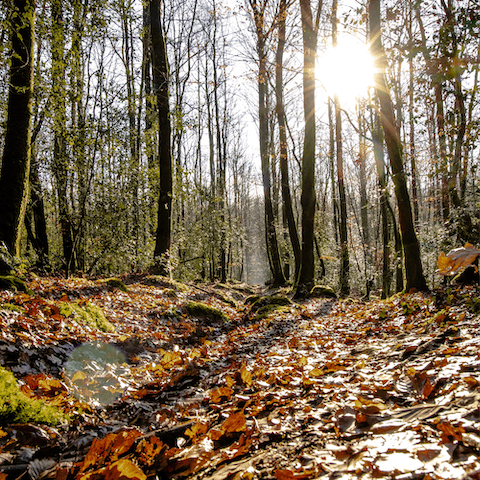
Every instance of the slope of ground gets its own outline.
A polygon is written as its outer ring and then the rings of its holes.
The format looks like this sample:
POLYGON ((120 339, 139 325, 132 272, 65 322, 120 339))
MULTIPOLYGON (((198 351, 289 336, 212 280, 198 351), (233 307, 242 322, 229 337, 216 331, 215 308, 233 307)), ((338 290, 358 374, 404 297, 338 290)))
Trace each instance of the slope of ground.
POLYGON ((158 277, 138 276, 127 281, 128 292, 120 291, 118 283, 83 279, 37 279, 29 282, 33 295, 0 291, 0 364, 15 373, 24 394, 58 406, 71 416, 69 421, 56 426, 33 424, 3 424, 0 429, 0 479, 62 479, 66 480, 186 478, 209 479, 357 479, 385 478, 434 480, 439 479, 480 478, 480 373, 478 324, 480 305, 478 288, 447 289, 428 294, 409 294, 382 301, 315 299, 293 305, 278 292, 262 292, 243 285, 183 285, 158 277))

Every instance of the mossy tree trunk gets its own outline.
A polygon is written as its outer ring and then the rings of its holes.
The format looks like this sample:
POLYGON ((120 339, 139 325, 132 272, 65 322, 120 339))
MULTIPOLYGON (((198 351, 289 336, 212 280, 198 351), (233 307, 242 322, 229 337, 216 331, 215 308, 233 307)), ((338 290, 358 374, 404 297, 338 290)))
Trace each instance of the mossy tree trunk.
POLYGON ((375 76, 376 92, 380 105, 380 116, 391 167, 397 201, 400 229, 404 254, 406 278, 406 290, 415 289, 422 291, 428 290, 422 267, 419 245, 414 226, 412 210, 405 176, 401 141, 399 137, 391 97, 387 88, 385 75, 386 61, 380 35, 380 0, 370 0, 369 9, 370 31, 371 50, 376 62, 376 72, 375 76))
POLYGON ((66 128, 65 68, 65 32, 63 16, 63 6, 61 0, 53 0, 51 4, 51 31, 52 35, 51 44, 52 66, 51 65, 52 91, 54 143, 53 156, 53 171, 56 182, 59 218, 63 249, 63 261, 67 276, 77 269, 75 252, 74 229, 68 200, 69 162, 67 157, 66 128))
MULTIPOLYGON (((33 58, 35 11, 35 0, 14 0, 12 4, 11 21, 11 62, 8 101, 8 112, 0 178, 0 241, 4 242, 10 253, 19 256, 20 250, 21 232, 25 214, 28 191, 31 154, 31 132, 30 128, 33 84, 33 58)), ((0 270, 7 270, 8 266, 0 264, 0 270)))

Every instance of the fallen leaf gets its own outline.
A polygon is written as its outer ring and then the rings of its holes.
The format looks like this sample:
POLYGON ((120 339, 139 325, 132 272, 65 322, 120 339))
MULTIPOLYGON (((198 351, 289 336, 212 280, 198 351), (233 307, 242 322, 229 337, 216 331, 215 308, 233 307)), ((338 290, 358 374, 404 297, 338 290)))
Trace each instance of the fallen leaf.
POLYGON ((472 263, 480 253, 480 250, 474 248, 472 244, 466 243, 464 247, 457 248, 452 250, 446 255, 442 252, 441 253, 437 260, 438 270, 435 272, 445 276, 455 275, 463 269, 472 264, 472 263))

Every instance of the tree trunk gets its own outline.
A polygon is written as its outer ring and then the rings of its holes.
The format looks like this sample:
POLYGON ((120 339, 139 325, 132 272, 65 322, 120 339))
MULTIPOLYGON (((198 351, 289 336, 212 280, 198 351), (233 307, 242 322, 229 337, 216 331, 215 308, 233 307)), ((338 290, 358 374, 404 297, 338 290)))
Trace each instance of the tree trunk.
MULTIPOLYGON (((10 70, 7 119, 3 153, 0 175, 0 242, 4 242, 7 249, 12 255, 19 256, 20 252, 21 230, 25 214, 28 191, 31 151, 31 132, 30 128, 33 82, 33 56, 35 13, 35 2, 31 0, 16 0, 12 2, 11 23, 11 63, 10 70)), ((6 271, 10 269, 0 261, 0 271, 6 271)))
POLYGON ((277 118, 279 129, 280 153, 281 188, 283 207, 283 216, 287 224, 289 236, 293 251, 295 263, 295 280, 297 277, 300 269, 301 261, 301 247, 293 209, 289 181, 288 158, 287 140, 283 93, 283 55, 285 43, 285 38, 287 7, 287 0, 281 0, 279 9, 278 46, 276 54, 276 96, 277 118))
POLYGON ((157 229, 154 253, 155 270, 162 275, 168 275, 170 271, 171 223, 172 216, 173 176, 171 149, 171 132, 168 83, 169 77, 166 45, 161 17, 161 0, 150 0, 152 54, 154 91, 157 97, 159 145, 159 164, 160 174, 157 229))
POLYGON ((303 83, 304 117, 305 121, 304 146, 302 160, 302 191, 301 195, 302 217, 302 263, 296 285, 295 298, 305 297, 310 292, 314 285, 315 273, 314 244, 314 228, 316 200, 315 195, 315 145, 316 141, 315 122, 315 67, 317 36, 313 22, 310 0, 300 0, 304 52, 303 83))
POLYGON ((370 273, 371 263, 370 232, 368 213, 367 182, 366 167, 365 119, 361 110, 360 112, 361 107, 359 106, 358 118, 359 124, 359 156, 358 160, 359 164, 360 190, 360 210, 362 234, 362 241, 364 254, 365 270, 365 279, 367 288, 367 292, 371 287, 373 275, 370 273))
MULTIPOLYGON (((415 109, 414 82, 414 70, 413 57, 411 54, 408 59, 409 71, 409 105, 408 109, 409 113, 409 146, 411 174, 411 187, 413 207, 414 219, 415 225, 418 226, 419 220, 418 188, 417 184, 418 180, 416 161, 415 130, 415 117, 414 113, 415 109)), ((410 2, 409 6, 407 26, 408 24, 408 35, 410 48, 413 48, 414 40, 412 30, 412 22, 413 24, 412 13, 413 6, 410 2)))
POLYGON ((272 278, 273 285, 284 285, 286 282, 282 269, 277 239, 274 214, 271 193, 271 182, 268 146, 268 113, 266 104, 267 88, 266 47, 266 41, 264 29, 264 5, 259 6, 252 0, 249 1, 253 12, 257 39, 257 52, 259 64, 258 81, 259 117, 259 127, 260 147, 261 165, 264 195, 265 221, 267 250, 271 264, 273 279, 272 278))
POLYGON ((67 276, 77 269, 74 240, 74 230, 68 200, 68 185, 69 163, 67 158, 66 137, 65 68, 64 50, 65 46, 65 31, 63 21, 63 8, 61 0, 52 0, 51 8, 52 42, 51 46, 52 58, 52 97, 54 117, 53 122, 54 135, 53 170, 56 182, 57 197, 63 249, 63 262, 67 276))
POLYGON ((371 49, 377 65, 377 71, 375 75, 376 93, 379 99, 381 120, 390 161, 395 188, 399 217, 399 222, 404 253, 406 277, 406 291, 413 289, 424 291, 428 290, 422 267, 419 245, 414 226, 413 218, 409 195, 406 183, 402 154, 402 145, 397 131, 391 98, 386 85, 385 73, 386 61, 380 36, 380 0, 370 0, 369 11, 371 49))
POLYGON ((49 248, 44 204, 41 186, 39 181, 38 164, 34 157, 32 157, 30 176, 30 194, 31 206, 33 217, 33 222, 35 229, 35 241, 34 246, 38 259, 38 267, 43 268, 48 267, 49 263, 48 254, 49 256, 49 248))
MULTIPOLYGON (((340 285, 339 292, 342 297, 347 297, 350 291, 349 280, 349 261, 348 240, 347 217, 347 206, 344 179, 343 148, 342 141, 342 123, 340 102, 338 97, 335 93, 334 99, 335 115, 335 145, 337 169, 337 177, 339 197, 340 217, 339 229, 340 237, 340 285)), ((337 47, 337 0, 333 0, 332 7, 332 34, 333 48, 337 47)))
POLYGON ((382 223, 382 244, 383 248, 382 269, 382 288, 381 299, 387 298, 390 294, 391 277, 390 260, 391 255, 390 250, 390 234, 389 221, 388 198, 386 173, 384 157, 384 151, 383 134, 380 123, 379 115, 375 112, 373 120, 372 132, 374 156, 379 183, 380 197, 380 204, 382 223))

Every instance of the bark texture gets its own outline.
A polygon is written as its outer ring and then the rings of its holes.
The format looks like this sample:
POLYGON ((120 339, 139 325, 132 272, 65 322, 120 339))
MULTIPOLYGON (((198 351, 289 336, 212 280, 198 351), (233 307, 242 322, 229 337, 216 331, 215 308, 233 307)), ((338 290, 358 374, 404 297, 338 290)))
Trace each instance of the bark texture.
POLYGON ((314 285, 315 264, 314 253, 314 223, 316 202, 315 189, 315 144, 316 140, 315 125, 315 65, 317 36, 314 28, 310 0, 300 0, 304 54, 303 79, 304 114, 305 123, 304 146, 302 161, 302 191, 301 195, 302 217, 302 256, 301 267, 296 286, 295 297, 299 298, 308 295, 314 285))
MULTIPOLYGON (((33 81, 33 57, 35 10, 35 4, 33 0, 15 0, 12 4, 13 11, 11 17, 11 43, 12 49, 8 101, 8 112, 4 147, 0 177, 0 241, 4 242, 9 252, 18 256, 20 252, 21 228, 24 220, 28 191, 31 151, 31 132, 30 128, 33 81)), ((0 269, 6 270, 5 266, 0 265, 0 269)))
POLYGON ((158 207, 156 241, 154 253, 155 265, 157 272, 166 276, 169 272, 169 253, 171 245, 173 180, 173 171, 171 149, 171 130, 168 83, 169 76, 166 46, 161 18, 161 0, 150 0, 153 77, 153 83, 157 101, 159 129, 159 148, 158 153, 159 157, 160 179, 158 207))

